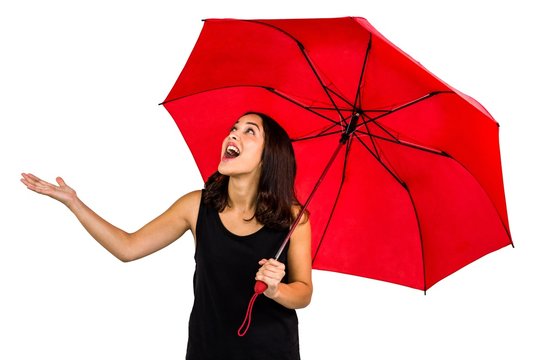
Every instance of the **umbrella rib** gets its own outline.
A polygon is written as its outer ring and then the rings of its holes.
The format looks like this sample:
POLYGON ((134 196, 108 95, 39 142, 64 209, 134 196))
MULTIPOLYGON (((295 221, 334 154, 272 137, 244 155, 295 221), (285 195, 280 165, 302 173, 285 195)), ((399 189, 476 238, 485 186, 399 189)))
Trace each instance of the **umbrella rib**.
POLYGON ((373 123, 391 137, 393 139, 390 139, 380 136, 375 135, 370 133, 367 126, 367 122, 364 122, 365 126, 368 131, 368 133, 358 130, 359 134, 360 133, 386 141, 392 142, 397 144, 406 146, 420 150, 429 152, 435 154, 445 156, 449 155, 443 151, 439 150, 432 149, 427 147, 412 143, 401 140, 376 121, 365 114, 373 123))
MULTIPOLYGON (((426 276, 424 246, 422 233, 422 229, 415 203, 409 188, 406 183, 402 180, 385 164, 379 159, 357 134, 358 130, 353 134, 368 151, 404 188, 407 192, 414 210, 417 223, 422 256, 422 268, 423 274, 424 292, 428 291, 427 290, 426 276)), ((467 168, 465 165, 445 151, 439 151, 420 146, 415 144, 403 142, 398 139, 396 141, 382 137, 361 132, 361 133, 386 141, 406 146, 411 147, 417 150, 425 151, 432 154, 446 157, 454 161, 475 179, 476 179, 467 168)), ((500 221, 510 240, 510 244, 514 247, 509 230, 498 211, 496 211, 500 221)), ((478 184, 483 191, 485 192, 487 197, 495 209, 497 209, 491 198, 481 184, 478 184)))
POLYGON ((339 115, 343 123, 345 119, 330 93, 329 94, 329 89, 324 83, 322 79, 316 69, 313 63, 307 54, 304 45, 295 37, 286 31, 274 25, 255 20, 245 20, 247 21, 265 26, 270 27, 282 33, 292 39, 297 45, 319 83, 334 107, 334 108, 339 115))
POLYGON ((371 50, 372 42, 372 35, 370 32, 369 37, 369 39, 365 54, 363 60, 362 68, 359 81, 358 82, 357 91, 355 97, 353 109, 357 109, 357 108, 361 107, 360 100, 360 92, 363 81, 364 76, 368 58, 371 50))
POLYGON ((420 221, 416 207, 410 191, 406 183, 397 176, 393 171, 389 169, 389 167, 380 160, 358 136, 355 132, 354 135, 362 144, 379 162, 394 178, 394 179, 400 183, 407 193, 410 199, 412 206, 414 210, 419 236, 422 258, 423 285, 424 293, 426 290, 426 277, 424 255, 424 246, 420 221))
POLYGON ((488 198, 496 212, 499 219, 503 228, 507 234, 510 241, 510 245, 514 246, 510 232, 497 209, 498 209, 493 200, 491 197, 477 179, 469 170, 464 164, 449 154, 445 153, 447 157, 454 161, 458 164, 476 181, 478 185, 484 192, 487 198, 488 198))
POLYGON ((401 179, 375 154, 373 152, 364 142, 356 133, 352 133, 355 137, 368 151, 388 172, 394 179, 404 187, 406 188, 406 186, 405 182, 401 179))
POLYGON ((351 107, 351 109, 347 108, 348 109, 341 109, 341 108, 339 109, 345 111, 349 110, 354 109, 354 107, 352 103, 347 99, 340 94, 334 90, 328 87, 328 91, 329 91, 339 98, 341 100, 351 107))
POLYGON ((334 124, 324 129, 317 134, 308 136, 291 139, 292 142, 296 142, 300 141, 309 140, 313 139, 332 135, 340 134, 343 132, 340 130, 329 132, 333 129, 340 124, 334 124))
MULTIPOLYGON (((204 90, 184 95, 171 99, 162 102, 158 105, 162 105, 189 97, 213 91, 241 87, 249 87, 263 89, 268 91, 300 107, 305 110, 310 112, 334 124, 341 126, 341 123, 322 114, 316 111, 312 110, 312 107, 307 106, 276 90, 270 87, 259 85, 250 85, 247 84, 243 85, 234 85, 218 87, 204 90)), ((333 108, 327 108, 330 110, 336 110, 333 108)))
POLYGON ((310 59, 307 55, 303 46, 302 44, 301 50, 310 67, 318 80, 325 93, 326 93, 334 108, 339 115, 343 123, 345 119, 339 108, 332 97, 329 92, 329 88, 324 84, 321 78, 310 59))
MULTIPOLYGON (((399 142, 399 139, 390 132, 384 127, 377 122, 379 121, 372 121, 375 125, 376 125, 382 130, 396 141, 399 142)), ((372 120, 372 118, 368 116, 370 115, 364 114, 371 120, 372 120)), ((366 129, 367 127, 367 122, 366 124, 366 129)))
POLYGON ((355 132, 358 133, 369 136, 374 138, 404 146, 410 147, 417 150, 424 151, 437 155, 446 156, 444 157, 449 157, 449 156, 445 151, 437 150, 426 147, 416 144, 404 141, 396 138, 392 135, 391 134, 389 135, 393 137, 393 139, 386 138, 382 136, 373 134, 371 134, 358 130, 355 132))
POLYGON ((424 293, 425 295, 427 290, 426 277, 425 257, 424 250, 424 243, 422 234, 422 230, 420 222, 420 218, 413 198, 411 193, 406 183, 403 183, 404 187, 406 190, 408 195, 415 214, 415 216, 417 223, 418 233, 421 251, 422 272, 423 274, 423 287, 424 293))
MULTIPOLYGON (((376 145, 374 141, 373 137, 367 123, 366 124, 365 118, 366 117, 362 116, 363 123, 367 132, 367 134, 369 138, 376 153, 378 159, 380 159, 380 155, 376 145)), ((375 124, 377 124, 376 121, 375 124)))
POLYGON ((336 131, 325 133, 324 132, 316 135, 308 136, 300 138, 291 139, 292 142, 297 142, 301 141, 310 140, 318 138, 322 138, 322 137, 334 135, 338 134, 342 134, 342 132, 343 131, 340 130, 336 131))
POLYGON ((369 113, 383 113, 385 114, 391 112, 391 110, 377 109, 367 109, 369 110, 362 109, 362 112, 366 114, 369 113))
POLYGON ((168 100, 163 101, 163 102, 158 104, 158 105, 162 105, 179 100, 193 96, 215 91, 234 88, 239 88, 243 87, 250 88, 248 87, 264 89, 268 90, 268 88, 264 86, 260 85, 246 84, 233 84, 235 85, 231 85, 221 86, 213 88, 209 88, 199 91, 194 92, 176 97, 168 100))
POLYGON ((347 162, 351 145, 350 139, 347 144, 345 155, 342 172, 340 185, 331 210, 323 232, 318 243, 317 248, 312 258, 312 266, 315 262, 318 254, 324 240, 332 218, 336 208, 345 181, 347 162))
MULTIPOLYGON (((310 109, 319 110, 328 110, 326 111, 336 110, 332 107, 314 106, 309 106, 310 109)), ((348 108, 340 108, 341 111, 346 111, 351 110, 348 108)))
MULTIPOLYGON (((313 110, 313 108, 308 106, 304 105, 290 97, 270 87, 268 87, 260 86, 263 88, 268 91, 269 91, 278 96, 300 107, 307 111, 308 111, 326 120, 331 122, 336 125, 340 125, 341 127, 341 123, 322 114, 318 112, 313 110)), ((330 108, 330 110, 335 110, 332 108, 330 108)))
POLYGON ((373 122, 382 118, 411 106, 428 99, 434 96, 442 94, 455 94, 454 92, 450 91, 434 91, 430 93, 429 93, 409 102, 399 106, 391 110, 390 110, 383 114, 370 119, 370 120, 366 121, 365 123, 373 122))

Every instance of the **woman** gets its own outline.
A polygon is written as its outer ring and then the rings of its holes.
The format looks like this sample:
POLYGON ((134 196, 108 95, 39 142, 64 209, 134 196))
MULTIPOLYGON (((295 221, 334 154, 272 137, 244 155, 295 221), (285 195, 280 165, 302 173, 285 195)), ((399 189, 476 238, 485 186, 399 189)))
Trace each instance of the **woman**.
POLYGON ((191 192, 178 199, 169 209, 134 233, 128 233, 110 224, 86 206, 60 177, 56 178, 58 186, 46 182, 31 174, 22 174, 22 181, 29 189, 62 202, 73 212, 85 228, 98 242, 119 259, 126 262, 141 258, 165 247, 190 230, 196 240, 194 287, 195 299, 189 323, 189 339, 186 359, 251 359, 299 359, 298 328, 295 309, 306 307, 310 302, 312 293, 311 270, 310 225, 307 216, 298 223, 280 260, 269 259, 278 249, 300 209, 294 193, 294 180, 296 169, 293 149, 287 134, 274 120, 261 113, 248 113, 238 119, 223 142, 218 171, 209 178, 203 190, 191 192), (253 292, 254 280, 260 280, 268 286, 263 295, 254 306, 252 326, 244 338, 237 336, 237 330, 244 316, 248 301, 253 292))

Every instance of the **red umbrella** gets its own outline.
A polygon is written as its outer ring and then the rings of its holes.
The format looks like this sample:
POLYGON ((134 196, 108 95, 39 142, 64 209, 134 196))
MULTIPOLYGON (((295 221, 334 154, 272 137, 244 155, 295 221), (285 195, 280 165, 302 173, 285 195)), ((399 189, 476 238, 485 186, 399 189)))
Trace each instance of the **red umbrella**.
POLYGON ((206 20, 199 38, 183 70, 164 103, 184 136, 204 180, 217 169, 222 140, 233 122, 245 112, 256 111, 267 113, 281 123, 292 139, 298 165, 297 190, 300 201, 309 202, 312 226, 313 267, 391 282, 425 291, 440 280, 479 258, 512 243, 509 230, 498 142, 498 124, 478 102, 446 84, 386 39, 362 17, 316 19, 252 20, 216 19, 206 20))

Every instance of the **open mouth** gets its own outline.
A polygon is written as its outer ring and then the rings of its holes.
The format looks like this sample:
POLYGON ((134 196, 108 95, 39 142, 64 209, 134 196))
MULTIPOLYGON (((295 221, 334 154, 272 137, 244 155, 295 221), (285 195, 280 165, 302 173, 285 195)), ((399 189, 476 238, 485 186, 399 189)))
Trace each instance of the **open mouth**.
POLYGON ((239 150, 236 146, 232 145, 228 145, 225 152, 224 157, 228 159, 232 159, 237 157, 240 155, 240 151, 239 150))

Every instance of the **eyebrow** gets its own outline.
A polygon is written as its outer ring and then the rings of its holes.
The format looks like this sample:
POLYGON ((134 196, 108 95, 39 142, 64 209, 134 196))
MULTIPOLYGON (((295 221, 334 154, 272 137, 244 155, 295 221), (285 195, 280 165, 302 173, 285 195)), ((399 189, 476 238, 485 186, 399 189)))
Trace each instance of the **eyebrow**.
MULTIPOLYGON (((260 129, 258 125, 256 123, 252 122, 247 122, 245 123, 251 125, 255 126, 260 132, 260 129)), ((240 124, 239 123, 239 121, 237 121, 234 125, 240 124)))

